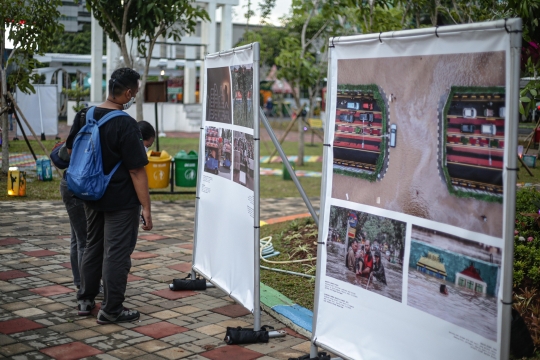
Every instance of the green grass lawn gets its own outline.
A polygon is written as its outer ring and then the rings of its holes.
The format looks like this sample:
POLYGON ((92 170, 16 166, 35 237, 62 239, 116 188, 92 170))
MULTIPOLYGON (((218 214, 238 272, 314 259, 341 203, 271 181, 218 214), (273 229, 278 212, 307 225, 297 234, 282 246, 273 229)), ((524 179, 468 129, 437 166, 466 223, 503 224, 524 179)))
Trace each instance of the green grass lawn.
MULTIPOLYGON (((275 261, 285 261, 303 258, 300 245, 307 242, 316 243, 317 239, 316 235, 317 231, 313 232, 310 237, 302 236, 302 230, 307 226, 314 223, 311 218, 306 218, 295 220, 261 227, 260 233, 261 238, 272 236, 272 243, 275 250, 280 252, 279 256, 269 258, 268 260, 275 261)), ((261 282, 285 295, 296 303, 308 309, 313 310, 315 285, 314 279, 272 271, 271 270, 261 269, 261 282)), ((272 264, 261 260, 260 263, 263 266, 312 275, 315 275, 315 267, 316 261, 314 260, 301 263, 277 264, 272 264)))
MULTIPOLYGON (((60 180, 56 174, 53 181, 44 182, 38 181, 33 177, 28 177, 27 197, 7 197, 7 176, 0 173, 0 201, 11 200, 25 201, 32 200, 60 200, 59 187, 60 180)), ((260 176, 261 198, 299 197, 300 196, 293 182, 285 180, 278 176, 260 176)), ((199 151, 199 138, 169 138, 159 138, 160 150, 164 150, 173 156, 181 150, 188 152, 192 150, 199 151)), ((309 197, 319 197, 321 178, 301 177, 300 182, 309 197)), ((171 195, 155 195, 150 196, 154 200, 169 201, 195 199, 195 195, 181 195, 177 194, 171 195)), ((24 140, 10 141, 9 146, 10 153, 31 153, 24 140)), ((322 144, 305 147, 305 156, 322 155, 322 144)), ((300 167, 295 166, 297 170, 322 171, 322 162, 317 163, 308 163, 300 167)), ((297 143, 284 141, 283 148, 286 154, 294 156, 297 152, 297 143)), ((265 141, 261 146, 261 156, 269 155, 274 148, 270 141, 265 141)), ((36 140, 29 140, 36 155, 46 155, 36 140)), ((263 163, 260 167, 269 168, 283 168, 283 163, 263 163)), ((49 152, 55 144, 57 140, 47 140, 42 142, 49 152)), ((175 191, 195 191, 195 188, 185 188, 175 187, 175 191)), ((168 187, 159 191, 168 191, 168 187)), ((156 150, 156 144, 152 149, 156 150)))

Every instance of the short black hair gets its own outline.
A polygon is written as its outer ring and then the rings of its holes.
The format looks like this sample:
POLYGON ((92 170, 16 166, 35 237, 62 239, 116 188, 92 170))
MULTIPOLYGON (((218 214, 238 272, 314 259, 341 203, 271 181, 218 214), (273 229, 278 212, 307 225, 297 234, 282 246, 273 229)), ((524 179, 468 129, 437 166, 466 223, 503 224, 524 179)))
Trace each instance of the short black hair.
POLYGON ((142 135, 143 140, 148 140, 151 138, 155 138, 156 135, 155 130, 151 124, 148 122, 143 120, 138 122, 138 125, 142 135))
POLYGON ((133 90, 138 88, 138 81, 140 78, 140 74, 134 70, 130 68, 119 68, 113 72, 109 81, 108 88, 109 92, 113 97, 122 95, 121 94, 125 91, 129 89, 133 90))

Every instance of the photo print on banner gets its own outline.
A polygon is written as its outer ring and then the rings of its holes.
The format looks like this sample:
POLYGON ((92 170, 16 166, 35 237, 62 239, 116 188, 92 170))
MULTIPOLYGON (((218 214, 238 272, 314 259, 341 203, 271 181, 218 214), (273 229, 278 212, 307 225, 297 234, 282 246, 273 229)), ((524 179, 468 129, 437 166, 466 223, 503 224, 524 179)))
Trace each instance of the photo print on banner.
POLYGON ((222 128, 207 126, 205 129, 205 148, 204 171, 210 173, 217 175, 229 180, 231 179, 231 172, 232 158, 231 154, 232 134, 232 130, 222 128))
POLYGON ((391 219, 362 212, 336 206, 330 206, 329 229, 327 244, 326 276, 355 285, 359 287, 402 303, 403 262, 406 232, 406 223, 391 219))
POLYGON ((496 237, 502 238, 502 168, 504 148, 504 120, 505 52, 500 52, 338 60, 335 129, 333 145, 334 157, 332 188, 332 198, 363 204, 440 222, 496 237))
POLYGON ((407 305, 469 330, 493 341, 497 341, 497 295, 499 287, 502 252, 500 248, 465 239, 449 234, 413 225, 411 237, 411 246, 409 262, 407 305))
POLYGON ((216 122, 230 124, 232 123, 231 102, 231 85, 229 67, 220 67, 216 68, 207 68, 207 88, 206 111, 206 121, 216 122))
POLYGON ((234 125, 246 127, 253 129, 254 125, 254 117, 252 100, 253 90, 253 64, 245 64, 243 65, 235 65, 230 67, 233 93, 233 121, 234 125))
POLYGON ((234 182, 244 186, 253 191, 254 189, 254 150, 255 145, 253 136, 244 132, 234 131, 234 161, 233 180, 234 182))

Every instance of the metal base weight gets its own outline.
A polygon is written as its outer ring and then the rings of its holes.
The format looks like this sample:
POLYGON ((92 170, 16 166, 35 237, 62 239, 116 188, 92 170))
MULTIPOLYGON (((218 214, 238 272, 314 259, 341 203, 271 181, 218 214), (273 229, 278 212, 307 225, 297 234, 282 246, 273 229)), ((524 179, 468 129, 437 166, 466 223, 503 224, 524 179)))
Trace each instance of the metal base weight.
POLYGON ((269 338, 275 338, 284 337, 288 334, 284 331, 282 330, 278 330, 276 331, 270 331, 268 332, 269 338))

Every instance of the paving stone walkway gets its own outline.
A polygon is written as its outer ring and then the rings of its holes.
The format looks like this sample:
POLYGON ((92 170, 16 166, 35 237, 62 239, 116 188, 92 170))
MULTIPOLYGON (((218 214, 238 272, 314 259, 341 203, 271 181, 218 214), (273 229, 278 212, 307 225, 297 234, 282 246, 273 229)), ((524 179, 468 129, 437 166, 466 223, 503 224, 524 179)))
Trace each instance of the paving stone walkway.
MULTIPOLYGON (((290 335, 284 338, 271 339, 269 343, 240 346, 226 346, 223 340, 226 326, 253 326, 253 316, 224 293, 215 288, 200 292, 195 291, 173 292, 167 288, 172 279, 186 276, 191 268, 195 206, 193 201, 169 202, 153 202, 154 229, 150 232, 140 232, 136 249, 132 256, 132 266, 128 281, 125 306, 142 312, 140 320, 133 323, 98 325, 95 318, 98 308, 88 317, 78 317, 76 309, 76 289, 72 282, 69 258, 69 222, 62 202, 11 201, 0 203, 0 358, 23 360, 30 359, 196 359, 267 360, 297 357, 309 352, 309 341, 263 312, 262 323, 286 330, 290 335)), ((261 199, 261 220, 307 212, 300 198, 287 199, 261 199)), ((313 205, 318 208, 318 199, 313 199, 313 205)))

